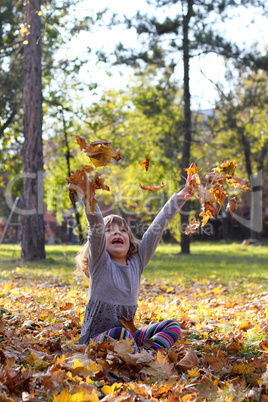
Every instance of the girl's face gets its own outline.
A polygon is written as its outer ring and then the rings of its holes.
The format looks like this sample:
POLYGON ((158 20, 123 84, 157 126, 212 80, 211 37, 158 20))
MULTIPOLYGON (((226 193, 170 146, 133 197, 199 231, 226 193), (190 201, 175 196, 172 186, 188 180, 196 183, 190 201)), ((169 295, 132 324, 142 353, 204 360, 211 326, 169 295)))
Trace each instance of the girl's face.
POLYGON ((130 241, 127 229, 123 226, 114 223, 105 228, 106 242, 106 249, 109 254, 113 260, 122 264, 126 264, 126 258, 130 245, 130 241))

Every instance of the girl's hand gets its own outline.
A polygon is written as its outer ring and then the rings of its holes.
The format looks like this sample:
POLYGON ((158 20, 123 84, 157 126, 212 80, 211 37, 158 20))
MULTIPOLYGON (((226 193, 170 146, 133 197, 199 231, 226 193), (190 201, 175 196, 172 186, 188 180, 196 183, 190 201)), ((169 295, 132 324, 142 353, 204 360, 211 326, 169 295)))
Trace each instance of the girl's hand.
MULTIPOLYGON (((68 178, 66 178, 66 180, 68 184, 66 187, 67 189, 76 191, 77 192, 84 196, 89 192, 90 188, 90 183, 87 175, 85 173, 84 179, 83 179, 78 183, 77 184, 71 183, 68 182, 68 178)), ((71 174, 73 174, 76 172, 73 170, 71 170, 71 174)))
POLYGON ((184 188, 178 193, 178 196, 186 201, 190 199, 195 193, 199 186, 194 175, 189 174, 187 178, 186 184, 184 188))

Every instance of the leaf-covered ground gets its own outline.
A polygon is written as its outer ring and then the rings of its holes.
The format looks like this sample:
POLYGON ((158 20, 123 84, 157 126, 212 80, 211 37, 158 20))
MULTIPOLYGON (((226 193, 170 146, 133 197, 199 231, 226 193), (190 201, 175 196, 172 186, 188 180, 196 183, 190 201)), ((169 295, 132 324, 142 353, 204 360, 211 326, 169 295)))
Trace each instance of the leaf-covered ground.
POLYGON ((162 350, 158 352, 142 350, 135 354, 128 340, 119 342, 110 340, 102 344, 92 344, 88 347, 77 344, 87 297, 87 282, 80 278, 70 280, 42 275, 33 280, 22 268, 16 268, 12 272, 4 270, 1 274, 0 297, 0 400, 5 401, 143 401, 147 400, 154 401, 268 401, 268 373, 265 368, 268 361, 268 338, 267 304, 268 294, 262 282, 236 281, 224 286, 212 280, 185 280, 181 277, 170 283, 158 281, 154 283, 143 282, 140 290, 139 307, 135 322, 139 326, 169 318, 177 318, 183 330, 182 337, 169 352, 162 350))

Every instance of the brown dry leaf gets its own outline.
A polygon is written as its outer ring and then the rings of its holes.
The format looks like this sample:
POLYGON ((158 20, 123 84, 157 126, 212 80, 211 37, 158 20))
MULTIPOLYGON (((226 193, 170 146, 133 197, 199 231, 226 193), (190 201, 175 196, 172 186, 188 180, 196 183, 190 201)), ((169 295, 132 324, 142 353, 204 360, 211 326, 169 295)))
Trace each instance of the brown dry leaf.
POLYGON ((237 196, 235 196, 231 198, 228 203, 226 209, 228 213, 229 213, 234 210, 237 209, 238 205, 237 204, 237 196))
POLYGON ((195 349, 189 348, 187 351, 185 356, 176 364, 176 368, 178 368, 183 371, 187 372, 187 371, 197 367, 199 362, 199 360, 194 350, 195 349))
POLYGON ((220 358, 208 353, 205 353, 203 356, 205 362, 209 364, 209 368, 217 373, 218 371, 219 373, 222 369, 224 364, 222 360, 220 358))
POLYGON ((232 341, 226 345, 225 349, 230 353, 235 353, 242 349, 244 345, 243 344, 242 342, 236 341, 232 341))
POLYGON ((88 156, 95 167, 105 166, 109 164, 112 158, 118 161, 122 159, 122 155, 119 147, 116 151, 111 145, 112 141, 108 141, 100 140, 91 143, 85 148, 85 152, 87 156, 88 156))
POLYGON ((129 320, 122 316, 120 322, 120 323, 124 329, 125 328, 128 331, 133 334, 139 329, 135 326, 133 317, 129 320))
MULTIPOLYGON (((174 364, 169 362, 168 355, 163 354, 161 351, 157 351, 157 356, 155 360, 151 361, 147 364, 147 367, 145 367, 140 371, 144 374, 151 377, 151 376, 157 379, 158 381, 168 379, 172 377, 178 377, 178 375, 175 369, 174 364)), ((149 352, 144 352, 147 353, 149 352)))
POLYGON ((146 186, 139 183, 139 187, 144 190, 146 190, 150 192, 154 192, 160 190, 165 187, 165 183, 163 181, 160 186, 146 186))
POLYGON ((232 180, 232 187, 247 191, 248 190, 250 190, 249 185, 249 184, 248 180, 235 177, 233 177, 232 180))
POLYGON ((197 229, 200 225, 200 221, 196 221, 196 219, 194 216, 193 218, 190 222, 186 228, 184 232, 187 236, 188 235, 192 233, 195 233, 197 229))
POLYGON ((137 353, 133 353, 135 348, 134 349, 133 340, 129 339, 124 339, 119 342, 115 342, 114 349, 117 353, 118 355, 124 362, 135 365, 140 364, 146 364, 150 362, 150 361, 154 359, 153 355, 149 352, 143 349, 143 350, 137 353))
POLYGON ((4 321, 0 315, 0 333, 2 333, 4 331, 5 325, 4 321))
POLYGON ((86 149, 89 145, 85 139, 81 136, 79 135, 75 135, 76 139, 77 142, 80 147, 80 150, 86 149))

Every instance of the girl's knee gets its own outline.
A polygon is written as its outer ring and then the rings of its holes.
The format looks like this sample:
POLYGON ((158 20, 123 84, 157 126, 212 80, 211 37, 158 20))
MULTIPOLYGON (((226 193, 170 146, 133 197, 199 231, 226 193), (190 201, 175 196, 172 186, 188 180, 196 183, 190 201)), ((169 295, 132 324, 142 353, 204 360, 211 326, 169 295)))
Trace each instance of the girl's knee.
POLYGON ((132 339, 133 337, 131 333, 124 328, 120 327, 114 327, 106 333, 114 339, 119 340, 130 338, 132 339))

